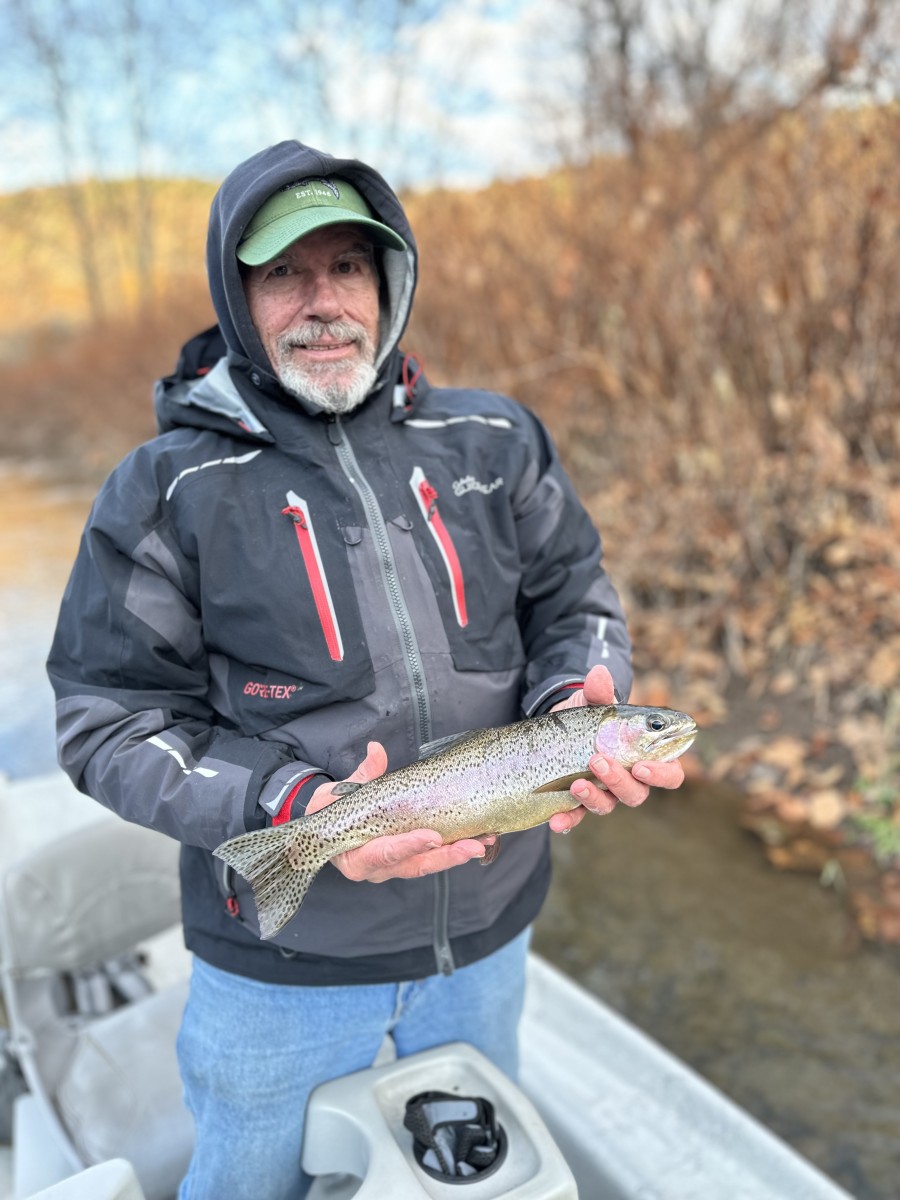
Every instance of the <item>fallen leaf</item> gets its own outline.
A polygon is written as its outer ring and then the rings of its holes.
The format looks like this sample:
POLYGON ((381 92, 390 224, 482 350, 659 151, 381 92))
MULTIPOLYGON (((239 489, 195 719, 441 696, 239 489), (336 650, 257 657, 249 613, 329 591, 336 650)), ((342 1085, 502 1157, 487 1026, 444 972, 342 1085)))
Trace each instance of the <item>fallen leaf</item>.
POLYGON ((808 808, 808 818, 811 825, 818 829, 833 829, 846 817, 847 805, 845 798, 841 792, 833 788, 826 788, 810 794, 808 808))

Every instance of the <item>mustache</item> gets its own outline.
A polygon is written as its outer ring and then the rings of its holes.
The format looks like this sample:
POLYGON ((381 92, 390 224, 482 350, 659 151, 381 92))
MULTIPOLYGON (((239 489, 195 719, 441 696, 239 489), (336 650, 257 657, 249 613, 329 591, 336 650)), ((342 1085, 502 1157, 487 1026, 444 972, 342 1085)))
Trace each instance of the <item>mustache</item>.
POLYGON ((280 350, 289 350, 295 348, 303 348, 317 344, 326 339, 341 342, 357 342, 365 346, 369 340, 365 327, 354 322, 336 321, 327 323, 315 321, 310 321, 282 333, 276 339, 280 350))

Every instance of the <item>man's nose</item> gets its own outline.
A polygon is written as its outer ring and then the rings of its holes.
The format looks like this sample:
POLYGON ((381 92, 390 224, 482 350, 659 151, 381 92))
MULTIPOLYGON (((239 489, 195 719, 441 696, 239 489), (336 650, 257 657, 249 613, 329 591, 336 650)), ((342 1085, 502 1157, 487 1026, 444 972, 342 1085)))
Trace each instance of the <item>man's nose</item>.
POLYGON ((339 291, 332 276, 324 272, 316 275, 310 282, 304 300, 304 308, 307 319, 318 319, 324 321, 336 320, 343 311, 343 306, 339 291))

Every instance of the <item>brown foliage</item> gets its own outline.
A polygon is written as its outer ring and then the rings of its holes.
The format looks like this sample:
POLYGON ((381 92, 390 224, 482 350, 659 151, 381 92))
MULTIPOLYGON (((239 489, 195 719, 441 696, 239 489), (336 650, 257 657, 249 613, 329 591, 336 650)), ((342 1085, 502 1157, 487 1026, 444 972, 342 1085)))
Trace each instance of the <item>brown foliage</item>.
POLYGON ((215 318, 206 292, 193 280, 136 319, 132 314, 75 332, 38 330, 28 338, 28 351, 0 368, 0 399, 6 431, 4 451, 6 456, 29 460, 54 460, 79 479, 101 479, 121 456, 156 432, 151 398, 154 379, 172 371, 186 336, 212 323, 215 318))

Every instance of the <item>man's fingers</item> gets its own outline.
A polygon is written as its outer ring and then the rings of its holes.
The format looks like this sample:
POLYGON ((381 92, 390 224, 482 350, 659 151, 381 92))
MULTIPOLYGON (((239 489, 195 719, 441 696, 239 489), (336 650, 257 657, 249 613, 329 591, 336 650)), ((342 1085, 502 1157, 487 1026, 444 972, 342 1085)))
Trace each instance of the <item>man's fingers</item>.
POLYGON ((598 815, 606 815, 613 811, 616 805, 618 798, 611 789, 603 788, 587 780, 580 780, 573 784, 570 790, 575 797, 584 808, 598 815))
POLYGON ((366 756, 353 773, 346 778, 350 782, 368 782, 384 774, 387 768, 387 755, 382 743, 373 741, 368 743, 366 756))
POLYGON ((410 833, 377 838, 355 849, 336 856, 332 861, 347 878, 357 881, 381 882, 391 878, 415 878, 463 864, 471 859, 484 857, 486 846, 478 839, 465 839, 442 846, 439 834, 431 830, 418 830, 410 833))
POLYGON ((583 706, 587 704, 598 705, 614 704, 615 700, 615 691, 612 677, 607 668, 599 665, 590 669, 585 679, 583 687, 574 692, 563 701, 553 706, 551 711, 583 706))
POLYGON ((586 677, 583 689, 583 703, 597 705, 607 705, 615 703, 615 689, 612 677, 607 668, 598 665, 590 669, 586 677))
POLYGON ((676 789, 681 786, 685 779, 683 766, 678 760, 666 762, 657 762, 649 761, 636 764, 632 770, 633 776, 652 787, 670 789, 676 789))
MULTIPOLYGON (((603 755, 596 754, 590 759, 589 766, 597 780, 596 784, 588 780, 579 780, 572 784, 570 791, 584 808, 596 814, 605 815, 613 811, 617 803, 636 808, 646 800, 651 787, 674 789, 680 787, 684 780, 684 769, 678 761, 664 762, 640 762, 630 772, 621 764, 603 755)), ((551 818, 551 830, 560 831, 564 828, 563 814, 551 818)))
POLYGON ((579 807, 566 812, 558 813, 550 818, 549 824, 552 831, 558 833, 566 833, 577 826, 584 818, 587 814, 587 810, 583 807, 579 807))

